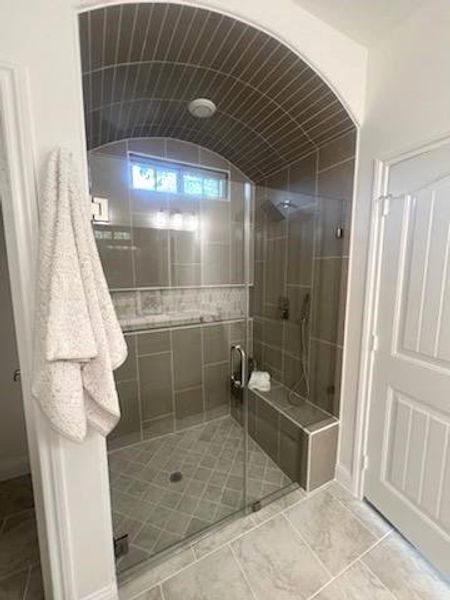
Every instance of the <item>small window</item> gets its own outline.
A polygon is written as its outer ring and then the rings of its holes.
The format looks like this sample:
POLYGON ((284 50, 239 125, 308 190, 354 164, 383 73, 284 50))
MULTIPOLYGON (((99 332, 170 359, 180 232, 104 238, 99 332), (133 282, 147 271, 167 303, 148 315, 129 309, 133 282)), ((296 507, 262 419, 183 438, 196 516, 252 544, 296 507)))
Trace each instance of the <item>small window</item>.
POLYGON ((185 196, 215 200, 223 200, 228 199, 228 176, 226 172, 194 167, 181 163, 148 158, 137 155, 130 155, 132 182, 133 189, 155 192, 183 195, 185 196))

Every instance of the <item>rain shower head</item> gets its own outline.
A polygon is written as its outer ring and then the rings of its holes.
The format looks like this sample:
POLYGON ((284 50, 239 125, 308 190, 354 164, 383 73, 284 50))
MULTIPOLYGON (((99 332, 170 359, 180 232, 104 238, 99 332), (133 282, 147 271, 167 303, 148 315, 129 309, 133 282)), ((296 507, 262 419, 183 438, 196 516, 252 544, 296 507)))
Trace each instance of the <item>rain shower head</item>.
POLYGON ((303 195, 286 192, 283 193, 277 192, 277 194, 267 200, 263 205, 263 209, 270 218, 275 221, 280 221, 287 218, 294 213, 296 214, 312 206, 312 202, 311 198, 303 195))

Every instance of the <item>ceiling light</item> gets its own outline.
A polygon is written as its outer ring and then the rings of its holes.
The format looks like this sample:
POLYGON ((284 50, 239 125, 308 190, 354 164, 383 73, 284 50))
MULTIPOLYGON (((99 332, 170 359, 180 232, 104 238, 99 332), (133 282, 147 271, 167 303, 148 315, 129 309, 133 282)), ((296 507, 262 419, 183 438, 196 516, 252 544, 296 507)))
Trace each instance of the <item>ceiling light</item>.
POLYGON ((216 112, 217 108, 215 104, 210 100, 206 98, 196 98, 189 103, 188 108, 189 112, 194 116, 198 118, 208 118, 212 116, 216 112))

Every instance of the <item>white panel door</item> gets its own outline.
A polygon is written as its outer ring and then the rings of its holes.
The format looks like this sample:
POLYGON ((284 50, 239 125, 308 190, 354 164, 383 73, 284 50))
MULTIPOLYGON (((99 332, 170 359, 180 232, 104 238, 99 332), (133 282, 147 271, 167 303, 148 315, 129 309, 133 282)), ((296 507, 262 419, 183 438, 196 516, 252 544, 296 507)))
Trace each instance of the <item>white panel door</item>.
MULTIPOLYGON (((368 463, 364 491, 366 497, 442 572, 450 577, 450 177, 440 176, 430 184, 430 155, 422 164, 417 158, 391 170, 389 188, 396 194, 390 201, 381 228, 378 291, 376 314, 377 349, 373 360, 368 442, 368 463)), ((450 162, 447 155, 438 173, 450 172, 450 162)))

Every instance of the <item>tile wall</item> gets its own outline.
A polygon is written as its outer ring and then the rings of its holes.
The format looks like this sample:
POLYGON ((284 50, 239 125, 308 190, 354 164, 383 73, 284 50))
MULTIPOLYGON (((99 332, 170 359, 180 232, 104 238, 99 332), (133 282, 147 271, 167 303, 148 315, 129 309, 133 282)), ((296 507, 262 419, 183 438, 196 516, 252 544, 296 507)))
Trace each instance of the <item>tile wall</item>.
MULTIPOLYGON (((309 321, 306 330, 305 350, 309 373, 310 401, 335 416, 339 416, 339 396, 343 341, 345 297, 346 291, 355 147, 356 137, 352 132, 322 147, 314 153, 272 176, 256 189, 255 230, 255 273, 252 303, 254 320, 254 354, 260 366, 270 371, 274 379, 289 387, 298 384, 301 372, 300 315, 302 308, 308 313, 309 321), (281 319, 282 298, 287 299, 289 309, 288 320, 281 319), (284 209, 281 203, 286 201, 301 208, 284 209), (337 227, 343 228, 343 237, 337 238, 337 227)), ((306 399, 308 391, 303 381, 297 388, 299 394, 306 399)))
POLYGON ((246 199, 251 192, 250 181, 230 163, 216 154, 194 144, 167 138, 137 138, 107 145, 89 154, 91 194, 108 198, 109 222, 93 224, 96 240, 106 277, 124 330, 130 331, 126 337, 129 349, 128 361, 115 373, 122 412, 122 420, 109 438, 109 444, 115 447, 179 430, 228 414, 230 409, 228 364, 230 343, 244 341, 243 318, 247 313, 244 264, 244 227, 246 199), (226 171, 229 175, 229 198, 225 200, 193 200, 187 197, 131 189, 128 151, 226 171), (196 217, 199 226, 194 232, 155 227, 155 217, 159 210, 171 215, 176 211, 196 217), (137 333, 130 330, 154 329, 158 330, 137 333), (217 325, 201 325, 212 320, 217 325))
POLYGON ((109 206, 109 223, 95 223, 95 232, 97 244, 109 285, 111 289, 240 284, 244 283, 244 240, 245 194, 251 194, 250 181, 230 163, 216 154, 194 144, 166 138, 138 138, 107 145, 89 153, 91 193, 95 196, 107 197, 109 206), (137 153, 227 171, 230 179, 228 200, 194 200, 186 196, 164 194, 132 189, 129 183, 130 171, 127 159, 127 152, 137 153), (199 225, 195 231, 156 228, 157 213, 162 211, 172 216, 177 210, 184 216, 195 217, 199 225))
POLYGON ((129 352, 127 360, 115 373, 123 417, 108 439, 110 447, 122 446, 168 433, 185 429, 230 413, 229 350, 232 343, 246 344, 245 321, 238 320, 216 324, 172 328, 125 335, 129 352))

